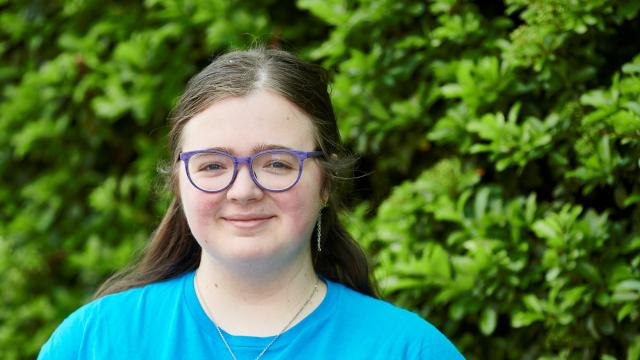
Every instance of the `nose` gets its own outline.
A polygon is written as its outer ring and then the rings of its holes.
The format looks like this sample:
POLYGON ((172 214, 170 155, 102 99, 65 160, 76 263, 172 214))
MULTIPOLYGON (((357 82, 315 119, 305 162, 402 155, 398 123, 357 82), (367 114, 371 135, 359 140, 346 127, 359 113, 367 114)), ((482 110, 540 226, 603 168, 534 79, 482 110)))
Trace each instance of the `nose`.
POLYGON ((247 163, 243 164, 238 164, 238 169, 236 177, 231 186, 227 189, 226 196, 230 200, 244 203, 261 199, 263 195, 263 190, 257 186, 250 173, 251 169, 247 163))

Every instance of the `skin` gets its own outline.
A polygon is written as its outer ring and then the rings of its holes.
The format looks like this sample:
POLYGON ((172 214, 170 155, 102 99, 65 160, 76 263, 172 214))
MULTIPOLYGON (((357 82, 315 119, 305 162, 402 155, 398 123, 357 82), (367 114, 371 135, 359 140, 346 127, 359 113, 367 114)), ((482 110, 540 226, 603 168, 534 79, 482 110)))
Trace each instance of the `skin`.
MULTIPOLYGON (((241 165, 236 180, 227 190, 217 193, 204 193, 192 186, 182 165, 175 170, 179 172, 179 193, 190 229, 203 250, 196 280, 201 294, 200 302, 208 305, 210 317, 227 332, 237 335, 270 336, 277 334, 310 295, 317 277, 313 269, 310 250, 310 239, 325 196, 322 192, 322 172, 315 159, 307 159, 304 163, 301 179, 292 189, 279 193, 264 191, 253 182, 246 166, 241 165)), ((283 147, 310 152, 315 149, 314 128, 310 119, 294 105, 284 98, 268 90, 259 90, 243 97, 231 97, 215 103, 187 123, 182 134, 182 151, 221 148, 235 156, 249 156, 266 147, 283 147)), ((296 323, 318 306, 327 289, 322 282, 311 302, 297 319, 296 323)))

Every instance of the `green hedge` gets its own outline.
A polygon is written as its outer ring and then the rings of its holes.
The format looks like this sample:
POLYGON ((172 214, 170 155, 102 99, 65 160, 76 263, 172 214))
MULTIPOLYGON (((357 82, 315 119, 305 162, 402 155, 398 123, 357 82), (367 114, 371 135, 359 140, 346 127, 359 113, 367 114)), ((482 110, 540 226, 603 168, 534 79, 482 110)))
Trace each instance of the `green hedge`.
POLYGON ((352 200, 355 212, 343 215, 353 233, 371 254, 385 297, 422 314, 446 333, 469 359, 513 358, 640 359, 640 93, 640 3, 634 1, 576 0, 477 2, 449 0, 419 1, 300 0, 296 3, 261 1, 232 6, 226 1, 148 0, 140 4, 95 1, 11 2, 0 0, 0 174, 0 294, 0 354, 3 359, 31 359, 60 320, 85 300, 106 276, 124 264, 142 247, 168 203, 155 169, 165 156, 166 116, 188 78, 220 51, 262 42, 283 46, 327 67, 333 74, 332 96, 345 141, 362 156, 358 189, 352 200))

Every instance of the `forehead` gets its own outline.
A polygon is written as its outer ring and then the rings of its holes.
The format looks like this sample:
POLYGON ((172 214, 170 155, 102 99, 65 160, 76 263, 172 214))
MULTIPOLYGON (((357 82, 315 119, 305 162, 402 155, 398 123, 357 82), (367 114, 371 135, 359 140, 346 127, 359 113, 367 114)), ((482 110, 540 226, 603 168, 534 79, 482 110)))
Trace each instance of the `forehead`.
POLYGON ((217 147, 229 148, 239 155, 251 153, 253 148, 266 145, 273 145, 308 151, 315 149, 314 127, 310 118, 287 99, 270 91, 261 90, 241 97, 229 97, 215 103, 188 121, 183 130, 181 139, 182 151, 189 151, 217 147))

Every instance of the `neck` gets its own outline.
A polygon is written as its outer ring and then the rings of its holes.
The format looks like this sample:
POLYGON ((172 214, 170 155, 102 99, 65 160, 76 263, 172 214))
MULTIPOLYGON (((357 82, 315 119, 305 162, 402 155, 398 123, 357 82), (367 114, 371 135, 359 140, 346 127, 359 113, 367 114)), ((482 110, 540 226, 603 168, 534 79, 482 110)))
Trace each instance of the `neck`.
MULTIPOLYGON (((203 256, 196 278, 201 304, 215 323, 227 332, 237 335, 264 336, 273 336, 282 329, 303 305, 312 293, 318 279, 309 257, 287 267, 266 271, 266 269, 232 269, 218 265, 209 258, 203 256)), ((317 291, 291 326, 313 311, 320 303, 326 288, 319 282, 317 291)))

